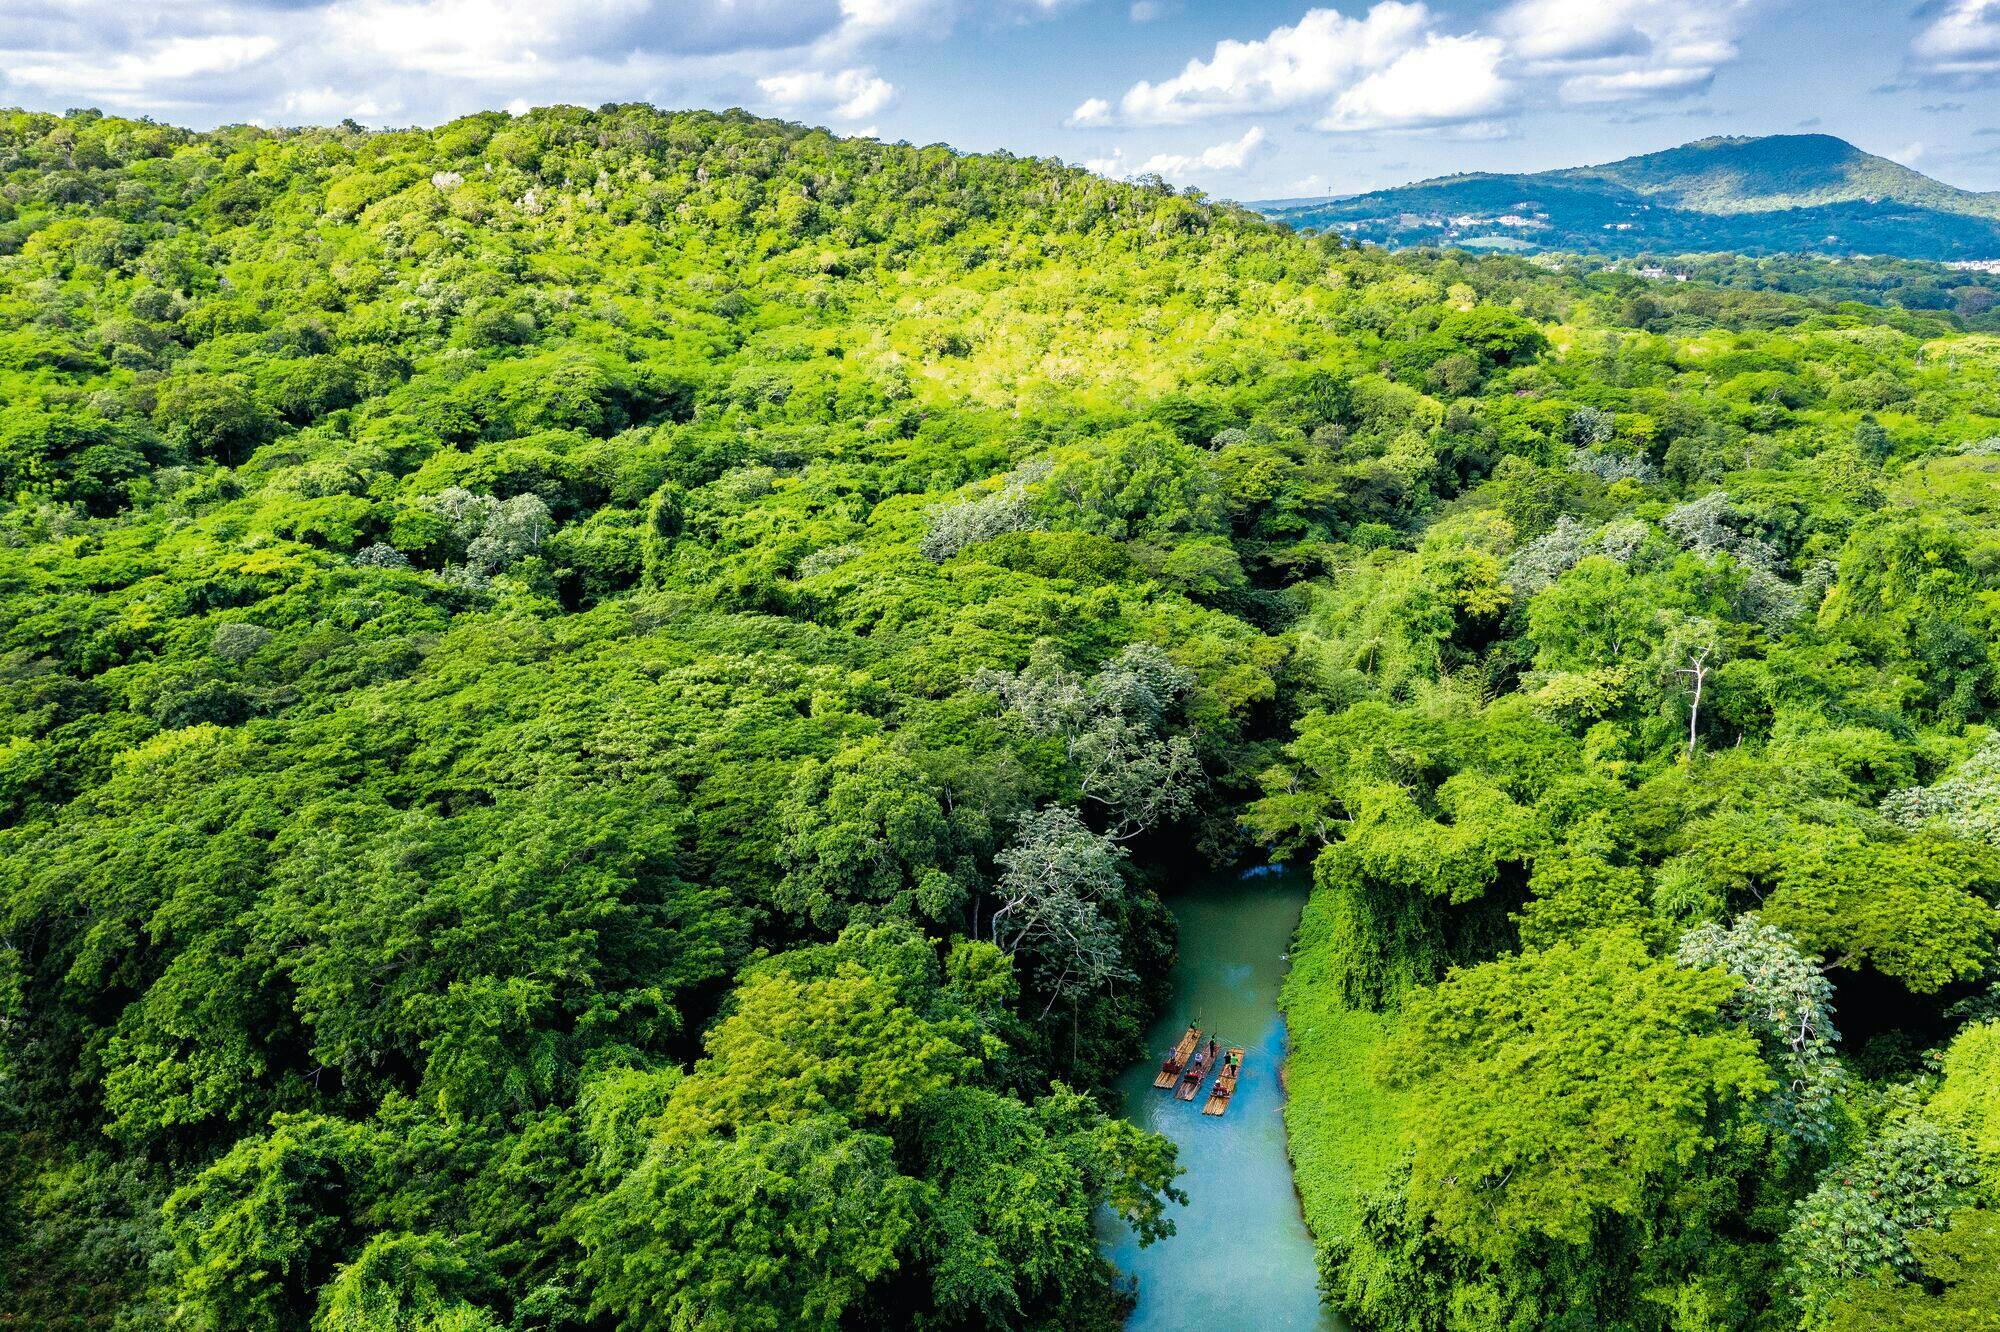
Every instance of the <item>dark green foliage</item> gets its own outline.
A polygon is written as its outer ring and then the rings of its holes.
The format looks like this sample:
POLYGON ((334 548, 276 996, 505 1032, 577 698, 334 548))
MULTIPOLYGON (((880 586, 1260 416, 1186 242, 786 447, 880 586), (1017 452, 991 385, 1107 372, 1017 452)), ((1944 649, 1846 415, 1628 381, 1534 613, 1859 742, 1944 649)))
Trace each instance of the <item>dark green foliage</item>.
POLYGON ((2000 1216, 1989 1209, 1955 1213, 1947 1230, 1914 1233, 1909 1244, 1920 1270, 1917 1281, 1900 1281, 1887 1277, 1852 1291, 1829 1315, 1831 1325, 1843 1327, 1866 1327, 1887 1332, 1989 1332, 2000 1327, 2000 1216))
POLYGON ((1920 1119, 1895 1128, 1863 1146, 1855 1160, 1832 1168, 1816 1190, 1800 1203, 1784 1242, 1792 1276, 1810 1318, 1817 1320, 1850 1283, 1886 1269, 1907 1278, 1921 1272, 1911 1241, 1923 1230, 1944 1230, 1980 1177, 1968 1150, 1954 1134, 1920 1119))

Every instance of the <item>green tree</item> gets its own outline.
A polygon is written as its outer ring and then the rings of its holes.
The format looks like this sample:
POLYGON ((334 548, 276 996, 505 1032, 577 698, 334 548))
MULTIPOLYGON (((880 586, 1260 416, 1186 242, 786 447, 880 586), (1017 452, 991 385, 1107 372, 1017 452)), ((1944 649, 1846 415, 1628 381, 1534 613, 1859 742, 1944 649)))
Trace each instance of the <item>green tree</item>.
POLYGON ((911 759, 878 741, 844 749, 829 762, 802 764, 779 811, 785 833, 787 875, 779 890, 781 903, 823 927, 839 927, 857 904, 877 905, 892 913, 940 925, 957 919, 969 899, 974 873, 963 840, 926 776, 911 759))
POLYGON ((1989 1210, 1961 1210, 1943 1231, 1922 1231, 1910 1237, 1910 1250, 1918 1271, 1916 1281, 1891 1280, 1858 1285, 1834 1304, 1825 1318, 1828 1326, 1878 1329, 1882 1332, 1989 1332, 2000 1327, 2000 1216, 1989 1210))
POLYGON ((892 1144, 884 1137, 855 1129, 837 1115, 804 1115, 781 1122, 749 1122, 729 1136, 678 1142, 656 1151, 577 1218, 596 1309, 626 1328, 834 1329, 875 1279, 899 1268, 921 1207, 922 1186, 895 1169, 892 1144))
POLYGON ((157 423, 167 438, 192 456, 228 464, 239 463, 276 431, 276 417, 260 400, 248 378, 238 375, 202 375, 173 380, 162 390, 154 415, 157 423))
POLYGON ((345 1193, 370 1145, 364 1132, 338 1121, 310 1115, 278 1117, 265 1134, 242 1139, 223 1157, 169 1197, 162 1212, 173 1248, 174 1280, 173 1324, 197 1332, 303 1327, 316 1304, 319 1285, 333 1275, 336 1258, 350 1238, 345 1193))
POLYGON ((1887 1268, 1908 1279, 1919 1275, 1921 1265, 1911 1240, 1922 1231, 1944 1231, 1958 1208, 1971 1201, 1970 1190, 1980 1177, 1962 1141, 1922 1118, 1912 1118, 1866 1143, 1854 1160, 1831 1167, 1815 1190, 1798 1205, 1784 1240, 1790 1279, 1812 1326, 1828 1326, 1828 1311, 1854 1282, 1887 1268))
POLYGON ((1536 1234, 1580 1245, 1606 1215, 1637 1215, 1668 1180, 1695 1172, 1733 1136, 1773 1084, 1750 1036, 1727 1027, 1720 1015, 1735 983, 1716 972, 1684 970, 1653 957, 1630 935, 1607 931, 1454 973, 1436 988, 1409 995, 1394 1035, 1379 1049, 1375 1069, 1387 1084, 1412 1095, 1410 1201, 1432 1217, 1440 1235, 1480 1255, 1501 1256, 1536 1234))

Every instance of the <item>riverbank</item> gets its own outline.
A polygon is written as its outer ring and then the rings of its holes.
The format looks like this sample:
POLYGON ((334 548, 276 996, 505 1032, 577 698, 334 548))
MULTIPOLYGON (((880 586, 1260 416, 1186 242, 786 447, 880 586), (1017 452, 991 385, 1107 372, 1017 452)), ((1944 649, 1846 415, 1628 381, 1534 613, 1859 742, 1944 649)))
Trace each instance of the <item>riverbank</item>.
POLYGON ((1107 1253, 1120 1270, 1139 1278, 1139 1303, 1128 1325, 1129 1332, 1204 1332, 1241 1327, 1308 1332, 1339 1332, 1345 1325, 1320 1303, 1312 1241, 1292 1181, 1279 1072, 1289 1052, 1286 1025, 1278 1006, 1290 946, 1310 884, 1305 873, 1286 871, 1253 876, 1219 875, 1193 883, 1167 900, 1179 926, 1180 948, 1171 997, 1148 1035, 1149 1058, 1126 1072, 1117 1085, 1121 1106, 1132 1121, 1178 1144, 1188 1205, 1173 1212, 1177 1234, 1142 1250, 1122 1226, 1107 1226, 1107 1253), (1151 1085, 1160 1058, 1190 1022, 1246 1052, 1245 1070, 1227 1114, 1215 1118, 1151 1085))
POLYGON ((1351 1008, 1341 1000, 1341 985, 1328 973, 1337 942, 1331 894, 1315 890, 1306 902, 1294 942, 1290 972, 1281 994, 1281 1005, 1292 1036, 1285 1118, 1294 1181, 1316 1250, 1315 1262, 1322 1286, 1349 1307, 1366 1306, 1365 1276, 1335 1269, 1361 1223, 1361 1199, 1385 1180, 1396 1159, 1399 1109, 1394 1098, 1378 1086, 1370 1068, 1373 1052, 1393 1021, 1393 1014, 1351 1008))
POLYGON ((1385 1033, 1390 1020, 1382 1014, 1360 1012, 1316 998, 1288 1002, 1288 1013, 1302 1041, 1292 1054, 1286 1124, 1295 1184, 1316 1250, 1316 1265, 1322 1280, 1339 1290, 1331 1257, 1345 1250, 1360 1221, 1362 1196, 1384 1180, 1394 1161, 1395 1129, 1383 1127, 1393 1113, 1370 1080, 1369 1063, 1374 1048, 1385 1033))

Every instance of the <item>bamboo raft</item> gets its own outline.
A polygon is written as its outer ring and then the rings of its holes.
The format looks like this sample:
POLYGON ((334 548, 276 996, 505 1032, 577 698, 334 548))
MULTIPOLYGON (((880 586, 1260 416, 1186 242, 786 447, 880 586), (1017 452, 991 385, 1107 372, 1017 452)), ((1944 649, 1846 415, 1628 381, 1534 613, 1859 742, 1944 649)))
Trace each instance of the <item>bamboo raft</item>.
POLYGON ((1227 1052, 1209 1097, 1203 1108, 1203 1115, 1220 1116, 1226 1111, 1236 1086, 1245 1052, 1242 1047, 1231 1047, 1227 1052))
POLYGON ((1215 1059, 1218 1049, 1217 1042, 1211 1038, 1202 1049, 1193 1056, 1181 1078, 1176 1094, 1179 1100, 1191 1102, 1205 1080, 1208 1072, 1215 1059))
POLYGON ((1154 1088, 1164 1090, 1174 1087, 1183 1069, 1199 1043, 1201 1033, 1196 1026, 1190 1025, 1174 1050, 1167 1056, 1153 1082, 1154 1088))

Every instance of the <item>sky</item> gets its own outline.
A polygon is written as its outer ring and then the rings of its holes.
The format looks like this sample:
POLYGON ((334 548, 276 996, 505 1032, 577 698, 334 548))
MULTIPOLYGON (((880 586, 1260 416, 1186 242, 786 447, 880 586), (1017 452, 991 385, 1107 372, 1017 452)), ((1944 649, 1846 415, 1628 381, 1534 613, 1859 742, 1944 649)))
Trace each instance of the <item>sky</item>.
POLYGON ((431 125, 477 110, 641 100, 665 107, 739 107, 854 134, 1064 159, 1116 177, 1150 173, 1224 197, 1244 200, 1351 193, 1460 170, 1528 171, 1616 159, 1714 134, 1829 133, 1968 189, 2000 189, 2000 0, 1387 0, 1314 5, 1293 0, 166 0, 0 0, 0 104, 55 111, 86 106, 204 129, 221 123, 431 125))

